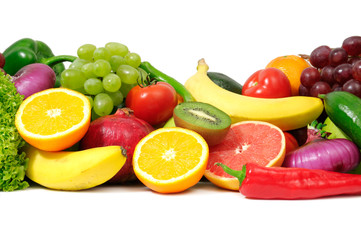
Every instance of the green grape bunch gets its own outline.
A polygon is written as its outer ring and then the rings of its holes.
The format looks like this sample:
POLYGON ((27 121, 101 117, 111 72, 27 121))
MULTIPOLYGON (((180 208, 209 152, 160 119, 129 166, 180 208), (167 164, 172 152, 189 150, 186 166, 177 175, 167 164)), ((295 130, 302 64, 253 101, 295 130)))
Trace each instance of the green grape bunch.
POLYGON ((141 77, 147 74, 143 69, 139 68, 141 61, 141 57, 136 52, 130 52, 126 45, 116 42, 107 42, 104 47, 97 47, 92 44, 84 44, 77 49, 77 59, 72 62, 68 68, 61 73, 61 86, 75 90, 84 94, 89 98, 92 106, 92 119, 111 114, 115 108, 122 105, 126 96, 130 89, 136 85, 141 77))

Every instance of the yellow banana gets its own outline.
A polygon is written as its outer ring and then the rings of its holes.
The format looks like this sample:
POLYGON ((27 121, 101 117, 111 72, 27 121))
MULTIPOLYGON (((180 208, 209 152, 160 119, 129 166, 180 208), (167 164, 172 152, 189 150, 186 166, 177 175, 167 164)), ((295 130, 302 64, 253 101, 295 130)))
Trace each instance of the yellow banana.
POLYGON ((246 120, 254 120, 265 121, 274 124, 285 131, 300 128, 305 126, 320 116, 323 110, 323 104, 321 99, 313 97, 299 96, 295 96, 283 98, 268 99, 245 96, 228 91, 220 87, 214 83, 208 78, 207 73, 209 68, 204 59, 198 61, 197 73, 188 79, 184 85, 197 101, 201 102, 205 102, 214 106, 227 113, 231 118, 233 123, 246 120))
POLYGON ((94 148, 73 152, 69 151, 51 152, 40 150, 31 146, 27 146, 25 149, 29 162, 28 168, 26 174, 29 179, 45 187, 60 190, 79 190, 88 189, 99 185, 109 180, 121 169, 125 162, 126 158, 124 151, 120 146, 110 146, 94 148))

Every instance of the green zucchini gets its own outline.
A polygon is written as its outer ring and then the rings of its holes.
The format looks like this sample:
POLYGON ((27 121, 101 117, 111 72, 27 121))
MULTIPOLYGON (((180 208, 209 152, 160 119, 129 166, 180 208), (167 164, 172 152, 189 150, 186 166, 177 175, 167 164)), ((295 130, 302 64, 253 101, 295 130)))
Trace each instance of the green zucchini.
POLYGON ((342 91, 336 91, 320 96, 320 97, 324 99, 324 105, 326 113, 333 123, 338 127, 361 149, 361 99, 358 97, 348 92, 342 91))
POLYGON ((222 88, 227 90, 238 94, 242 94, 242 84, 239 83, 233 79, 222 73, 214 72, 207 72, 208 77, 216 84, 222 88))

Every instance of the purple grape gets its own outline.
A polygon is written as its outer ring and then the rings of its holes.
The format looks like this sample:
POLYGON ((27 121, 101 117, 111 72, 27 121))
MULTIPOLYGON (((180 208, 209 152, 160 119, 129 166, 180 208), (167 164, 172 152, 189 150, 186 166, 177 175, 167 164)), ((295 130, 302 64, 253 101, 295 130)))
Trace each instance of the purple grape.
POLYGON ((302 96, 309 96, 309 91, 306 87, 301 84, 300 83, 299 90, 299 95, 302 96))
POLYGON ((341 85, 337 83, 336 83, 332 85, 331 91, 342 91, 343 90, 341 85))
POLYGON ((330 84, 328 85, 333 85, 335 82, 335 80, 333 76, 334 69, 335 68, 330 65, 328 65, 321 69, 321 81, 325 81, 326 82, 330 84))
POLYGON ((5 64, 5 58, 3 54, 1 52, 0 55, 0 68, 3 68, 5 64))
POLYGON ((335 67, 341 64, 346 63, 347 63, 348 59, 348 55, 345 49, 341 48, 336 48, 332 49, 329 55, 329 61, 330 65, 334 66, 335 67))
POLYGON ((352 67, 352 75, 355 80, 361 81, 361 60, 358 60, 357 63, 356 61, 352 67))
POLYGON ((317 68, 312 67, 308 67, 303 70, 301 74, 300 79, 302 85, 308 88, 312 87, 316 82, 320 81, 321 77, 320 73, 317 68))
POLYGON ((342 48, 345 49, 348 54, 349 55, 353 56, 357 56, 361 54, 361 36, 352 36, 347 38, 343 41, 342 48))
POLYGON ((361 59, 360 57, 349 57, 348 62, 349 63, 352 65, 353 65, 358 61, 361 59))
POLYGON ((345 91, 349 92, 355 95, 360 98, 361 98, 361 82, 354 79, 350 79, 343 85, 342 90, 345 91))
POLYGON ((340 84, 342 85, 347 81, 351 79, 352 79, 352 65, 348 63, 344 63, 336 67, 334 70, 333 76, 336 81, 340 84))
POLYGON ((318 97, 319 94, 326 94, 332 91, 332 90, 329 84, 325 82, 321 81, 317 82, 310 88, 309 95, 313 97, 318 97))
POLYGON ((329 55, 331 51, 331 48, 325 45, 322 45, 313 50, 310 55, 310 64, 316 68, 322 68, 328 65, 329 63, 329 55))

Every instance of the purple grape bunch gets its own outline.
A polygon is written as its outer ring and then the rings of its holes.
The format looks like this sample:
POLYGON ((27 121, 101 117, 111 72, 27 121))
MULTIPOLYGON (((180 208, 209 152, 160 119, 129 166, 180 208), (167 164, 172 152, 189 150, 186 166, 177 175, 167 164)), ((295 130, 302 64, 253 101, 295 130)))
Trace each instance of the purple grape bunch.
POLYGON ((309 57, 309 61, 312 66, 305 69, 303 71, 300 78, 300 82, 299 95, 306 96, 318 97, 319 94, 326 94, 333 91, 347 91, 361 98, 361 36, 352 36, 345 39, 342 44, 342 47, 332 48, 326 45, 319 46, 312 51, 309 57))

